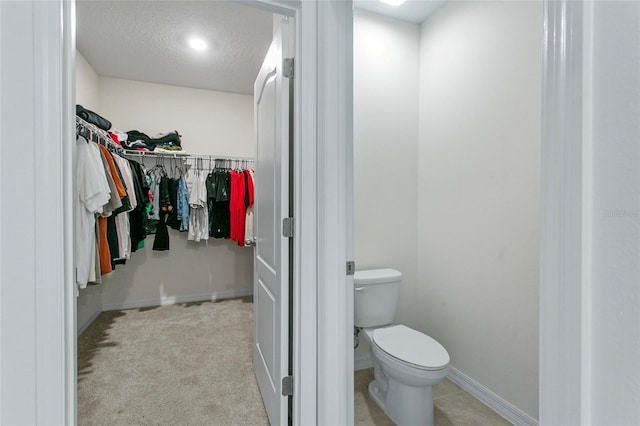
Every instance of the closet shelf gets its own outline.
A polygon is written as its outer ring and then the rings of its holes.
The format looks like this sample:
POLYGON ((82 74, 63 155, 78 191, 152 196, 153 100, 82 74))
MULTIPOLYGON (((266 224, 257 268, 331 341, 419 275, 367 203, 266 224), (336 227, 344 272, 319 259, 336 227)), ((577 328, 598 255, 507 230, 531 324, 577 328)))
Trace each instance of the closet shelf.
POLYGON ((209 160, 243 161, 249 162, 253 162, 256 160, 252 157, 226 156, 203 154, 195 154, 177 151, 175 152, 163 152, 147 151, 123 150, 122 154, 129 156, 161 158, 176 158, 190 160, 188 159, 209 160))

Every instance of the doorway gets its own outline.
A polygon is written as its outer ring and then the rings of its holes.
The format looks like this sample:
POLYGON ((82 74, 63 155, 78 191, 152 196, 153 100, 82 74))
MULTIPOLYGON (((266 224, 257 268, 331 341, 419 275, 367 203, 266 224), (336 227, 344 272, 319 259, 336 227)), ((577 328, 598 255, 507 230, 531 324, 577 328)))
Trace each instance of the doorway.
MULTIPOLYGON (((185 301, 185 317, 160 321, 160 329, 142 335, 155 335, 154 341, 163 342, 169 353, 176 351, 206 326, 193 320, 194 328, 162 332, 162 323, 184 323, 188 311, 216 310, 226 303, 202 303, 210 300, 255 293, 253 316, 253 366, 271 424, 285 423, 291 401, 281 387, 287 376, 291 376, 289 276, 289 237, 280 233, 281 218, 290 215, 289 166, 289 130, 293 141, 293 104, 293 58, 294 20, 243 5, 219 2, 171 3, 127 2, 116 5, 97 2, 77 3, 78 66, 76 70, 77 103, 113 120, 113 128, 105 129, 117 144, 101 141, 122 162, 144 167, 136 182, 147 182, 150 189, 136 190, 136 195, 151 193, 144 229, 151 234, 154 211, 163 206, 162 181, 181 183, 192 196, 197 186, 206 183, 209 230, 200 232, 193 196, 188 197, 188 224, 178 215, 174 228, 183 232, 169 231, 159 247, 160 224, 153 223, 159 229, 145 246, 133 240, 125 256, 110 256, 115 272, 103 271, 102 284, 80 291, 79 328, 98 339, 80 344, 79 421, 101 422, 113 414, 135 424, 171 405, 187 407, 200 400, 188 412, 212 411, 204 417, 227 411, 232 418, 219 417, 218 422, 266 422, 259 417, 242 418, 257 401, 243 402, 233 394, 258 394, 253 372, 231 367, 235 361, 251 368, 251 359, 243 361, 246 351, 233 355, 233 345, 222 344, 218 352, 198 355, 208 344, 200 345, 194 338, 192 350, 176 356, 176 369, 154 366, 153 356, 141 356, 155 344, 128 331, 155 314, 171 310, 157 307, 185 301), (247 213, 246 230, 255 229, 255 236, 240 236, 239 249, 228 238, 235 239, 233 205, 230 221, 217 218, 229 213, 236 189, 235 177, 242 178, 239 187, 247 213), (155 133, 160 125, 179 129, 182 145, 157 147, 134 132, 116 130, 133 128, 155 133), (171 402, 162 397, 164 387, 184 396, 181 386, 196 388, 208 383, 200 398, 171 402), (181 363, 195 356, 224 366, 195 371, 181 363), (138 388, 152 404, 135 402, 127 392, 111 394, 109 387, 138 388), (115 356, 130 360, 119 376, 103 370, 115 368, 108 354, 113 347, 115 356), (242 155, 258 156, 256 171, 261 180, 244 168, 253 160, 242 155), (216 369, 221 373, 229 366, 239 378, 210 376, 216 369), (255 225, 248 220, 255 184, 255 225), (230 199, 222 209, 215 207, 223 191, 230 199), (225 173, 227 189, 217 190, 220 174, 225 173), (177 346, 166 336, 172 334, 187 340, 177 346), (199 51, 187 50, 197 38, 201 37, 199 51), (98 331, 90 324, 101 311, 112 312, 98 317, 98 331), (212 389, 221 389, 231 400, 211 394, 212 389), (138 308, 141 319, 121 308, 138 308), (290 63, 289 75, 285 75, 283 55, 290 63), (166 371, 158 377, 149 377, 150 371, 166 371), (131 35, 118 30, 117 26, 131 29, 131 35), (256 240, 255 259, 250 257, 256 240), (269 278, 264 271, 277 271, 269 278), (143 385, 157 381, 157 387, 143 385), (158 31, 169 20, 171 25, 158 31), (252 269, 256 265, 255 285, 252 269)), ((213 321, 205 340, 225 342, 223 321, 213 321)), ((180 198, 175 194, 169 199, 168 212, 180 210, 180 198)), ((247 341, 248 329, 235 336, 238 341, 247 341)), ((93 129, 92 139, 100 140, 100 129, 93 129)), ((139 234, 130 218, 131 236, 139 234)), ((236 311, 252 313, 242 303, 236 311)), ((118 237, 126 234, 114 225, 118 237)), ((167 213, 167 225, 173 216, 167 213)))
MULTIPOLYGON (((3 384, 16 390, 11 394, 3 393, 3 419, 13 423, 32 423, 72 424, 76 422, 76 332, 74 275, 73 271, 72 168, 73 149, 67 141, 75 139, 73 95, 74 2, 26 2, 1 3, 3 137, 22 140, 20 147, 2 144, 3 176, 37 176, 37 181, 25 180, 19 191, 3 192, 2 198, 18 196, 25 210, 37 212, 39 203, 56 206, 51 215, 20 216, 13 225, 29 232, 16 240, 11 254, 3 252, 3 280, 21 269, 19 284, 11 300, 15 310, 3 302, 3 373, 3 384), (23 156, 28 150, 35 162, 8 162, 11 158, 23 156), (38 236, 37 251, 25 241, 36 232, 38 236), (43 182, 58 182, 54 185, 39 185, 43 182)), ((349 2, 306 2, 286 3, 269 1, 250 4, 296 18, 297 52, 294 119, 297 123, 294 179, 297 203, 294 207, 295 249, 300 255, 294 265, 294 369, 294 424, 329 423, 349 423, 350 387, 346 385, 352 339, 346 307, 350 296, 344 263, 350 256, 343 226, 347 199, 344 195, 344 175, 319 171, 338 153, 349 152, 351 111, 350 103, 351 7, 349 2), (327 229, 322 238, 318 238, 319 221, 327 229)), ((15 234, 3 232, 3 241, 15 234)))

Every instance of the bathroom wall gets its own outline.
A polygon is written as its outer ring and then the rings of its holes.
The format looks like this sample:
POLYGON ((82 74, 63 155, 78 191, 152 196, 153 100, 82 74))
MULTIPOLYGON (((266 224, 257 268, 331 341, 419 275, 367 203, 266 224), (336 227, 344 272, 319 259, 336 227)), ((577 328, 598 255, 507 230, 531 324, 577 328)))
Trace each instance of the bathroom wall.
MULTIPOLYGON (((391 267, 404 273, 397 318, 404 323, 416 326, 419 322, 410 314, 416 307, 413 303, 417 277, 417 257, 418 123, 418 64, 419 26, 359 10, 354 10, 354 167, 355 259, 357 269, 391 267)), ((355 363, 368 356, 366 344, 361 338, 361 345, 355 356, 355 363)))
POLYGON ((421 26, 418 210, 418 285, 413 296, 418 307, 412 320, 419 322, 419 329, 440 341, 449 352, 453 366, 534 418, 538 416, 539 205, 541 101, 541 2, 472 2, 448 2, 432 17, 421 26))

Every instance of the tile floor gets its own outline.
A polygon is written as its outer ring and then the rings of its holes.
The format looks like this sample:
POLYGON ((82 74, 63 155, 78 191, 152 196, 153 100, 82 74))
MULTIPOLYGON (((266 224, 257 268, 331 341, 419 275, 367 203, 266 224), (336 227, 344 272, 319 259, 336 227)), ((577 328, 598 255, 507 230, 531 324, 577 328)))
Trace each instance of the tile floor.
MULTIPOLYGON (((460 387, 449 380, 446 379, 434 388, 434 408, 435 426, 491 426, 512 425, 510 423, 460 387)), ((377 405, 369 395, 367 388, 369 384, 373 379, 373 368, 356 371, 354 379, 355 390, 354 395, 355 399, 354 414, 355 425, 393 426, 394 424, 377 405)))

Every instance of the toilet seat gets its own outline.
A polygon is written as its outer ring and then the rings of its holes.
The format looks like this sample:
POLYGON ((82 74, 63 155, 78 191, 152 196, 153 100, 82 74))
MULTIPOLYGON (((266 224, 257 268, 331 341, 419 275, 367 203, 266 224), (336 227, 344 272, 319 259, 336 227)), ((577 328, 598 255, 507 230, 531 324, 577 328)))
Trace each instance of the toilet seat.
POLYGON ((372 340, 376 347, 400 363, 410 367, 425 370, 440 370, 448 366, 450 359, 449 355, 443 346, 433 338, 403 325, 392 326, 374 330, 372 340))

